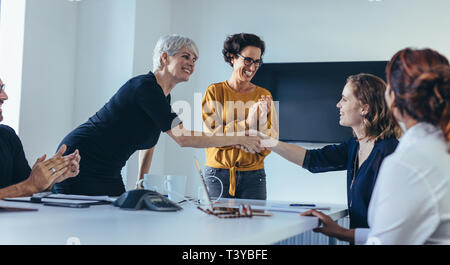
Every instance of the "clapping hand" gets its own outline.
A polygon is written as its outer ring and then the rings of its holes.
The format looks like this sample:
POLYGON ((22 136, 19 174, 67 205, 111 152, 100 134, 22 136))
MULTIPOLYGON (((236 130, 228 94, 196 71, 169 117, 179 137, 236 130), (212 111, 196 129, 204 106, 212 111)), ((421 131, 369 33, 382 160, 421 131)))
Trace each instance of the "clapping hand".
POLYGON ((51 158, 47 160, 45 154, 41 157, 37 159, 34 165, 33 165, 31 173, 29 177, 25 182, 27 189, 31 194, 39 192, 46 190, 50 188, 55 184, 63 181, 68 178, 78 175, 79 171, 79 163, 81 158, 78 150, 71 154, 66 156, 62 156, 67 149, 66 145, 62 145, 56 154, 51 158))
MULTIPOLYGON (((265 141, 260 135, 259 137, 259 133, 256 129, 259 120, 260 127, 264 128, 267 124, 267 117, 272 105, 272 100, 271 96, 267 95, 262 95, 260 99, 254 104, 250 107, 248 115, 246 120, 246 124, 249 129, 246 133, 246 135, 254 136, 258 136, 261 140, 265 141)), ((248 147, 241 144, 234 145, 235 148, 238 148, 246 152, 254 153, 258 153, 264 150, 264 146, 260 140, 258 151, 249 149, 248 147)))
MULTIPOLYGON (((81 158, 78 150, 76 150, 71 154, 67 155, 63 157, 64 159, 69 161, 68 168, 68 169, 63 175, 56 179, 54 183, 58 183, 63 181, 69 178, 77 176, 79 173, 79 165, 81 158)), ((63 144, 60 149, 55 156, 57 155, 60 156, 66 151, 66 146, 63 144)))
POLYGON ((259 121, 260 127, 264 125, 266 125, 267 121, 268 114, 271 108, 272 100, 270 96, 268 95, 262 95, 260 99, 254 104, 250 107, 246 122, 247 127, 251 129, 256 129, 257 123, 259 119, 259 121))

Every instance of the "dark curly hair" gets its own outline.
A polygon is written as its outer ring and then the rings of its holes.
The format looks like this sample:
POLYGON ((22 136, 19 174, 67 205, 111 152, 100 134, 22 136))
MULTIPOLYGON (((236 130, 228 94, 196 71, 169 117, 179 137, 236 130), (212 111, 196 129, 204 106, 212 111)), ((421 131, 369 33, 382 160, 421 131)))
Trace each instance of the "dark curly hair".
POLYGON ((253 46, 261 49, 261 57, 264 53, 265 49, 265 43, 261 39, 261 38, 256 35, 247 33, 241 33, 228 36, 224 43, 224 47, 222 51, 223 56, 225 61, 232 66, 231 60, 233 55, 236 55, 242 51, 245 47, 249 46, 253 46))
POLYGON ((410 48, 405 48, 395 54, 387 66, 386 71, 387 81, 396 97, 394 103, 401 113, 406 113, 414 119, 420 122, 426 122, 440 126, 447 141, 450 141, 450 68, 448 59, 432 49, 426 49, 418 50, 410 48))

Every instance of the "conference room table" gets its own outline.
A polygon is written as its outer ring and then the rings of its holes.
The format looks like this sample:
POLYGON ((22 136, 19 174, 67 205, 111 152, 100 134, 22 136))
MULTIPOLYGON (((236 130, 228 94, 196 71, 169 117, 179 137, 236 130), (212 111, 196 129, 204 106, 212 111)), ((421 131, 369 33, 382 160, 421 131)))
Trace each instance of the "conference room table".
MULTIPOLYGON (((94 245, 187 245, 260 245, 275 244, 281 241, 311 230, 318 226, 318 217, 301 217, 299 213, 271 210, 273 205, 290 205, 286 202, 230 199, 221 199, 220 206, 237 206, 243 204, 250 204, 255 208, 260 207, 267 208, 273 215, 269 217, 262 216, 222 219, 199 210, 193 202, 187 201, 180 204, 183 209, 176 212, 159 212, 143 210, 133 211, 121 209, 112 205, 97 205, 86 208, 72 208, 45 206, 41 204, 5 201, 0 200, 0 207, 16 207, 37 209, 37 211, 11 212, 0 211, 0 244, 7 245, 60 245, 71 244, 94 245)), ((330 215, 332 219, 337 220, 347 215, 347 205, 320 204, 316 207, 330 207, 324 213, 330 215)))

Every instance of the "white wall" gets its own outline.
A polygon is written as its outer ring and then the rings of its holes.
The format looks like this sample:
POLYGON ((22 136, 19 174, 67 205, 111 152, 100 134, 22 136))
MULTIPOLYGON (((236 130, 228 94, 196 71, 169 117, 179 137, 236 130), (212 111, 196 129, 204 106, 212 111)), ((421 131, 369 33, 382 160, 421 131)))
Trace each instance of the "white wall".
POLYGON ((20 136, 23 143, 26 155, 30 165, 33 165, 37 158, 43 154, 51 155, 55 153, 58 144, 72 126, 73 104, 74 95, 76 48, 77 8, 76 4, 67 1, 51 0, 40 0, 36 1, 26 0, 25 31, 23 54, 22 89, 20 120, 20 136))
MULTIPOLYGON (((142 0, 88 0, 77 2, 58 0, 26 0, 25 37, 23 66, 18 66, 19 70, 23 70, 22 78, 23 84, 20 91, 20 82, 17 86, 17 91, 23 93, 21 111, 20 134, 30 166, 42 153, 53 154, 62 138, 78 125, 84 122, 109 100, 112 95, 132 76, 148 72, 151 68, 152 49, 159 36, 170 33, 170 1, 142 0), (156 31, 149 25, 160 25, 156 31)), ((128 162, 133 165, 123 170, 124 176, 130 176, 126 182, 127 188, 133 188, 137 174, 137 156, 133 155, 128 162)), ((164 137, 161 138, 152 169, 164 174, 164 137)), ((11 48, 5 47, 5 53, 11 53, 11 48)), ((20 98, 8 92, 12 98, 20 98)), ((12 81, 7 87, 13 87, 12 81)))
POLYGON ((133 74, 134 34, 135 8, 134 1, 112 0, 79 1, 77 40, 77 55, 76 70, 74 112, 74 119, 73 123, 74 127, 84 122, 104 105, 111 97, 133 74))
MULTIPOLYGON (((242 32, 251 32, 260 36, 265 40, 267 47, 264 61, 269 62, 351 61, 356 60, 388 60, 398 50, 407 46, 424 47, 431 47, 448 56, 450 55, 450 36, 448 32, 450 21, 448 14, 450 4, 446 1, 397 0, 393 1, 371 2, 360 0, 319 0, 313 1, 283 0, 279 1, 263 0, 253 0, 241 1, 237 0, 219 1, 197 0, 189 1, 173 0, 173 30, 190 36, 198 43, 200 55, 192 81, 175 89, 173 93, 175 99, 191 98, 194 91, 204 92, 207 86, 214 82, 226 80, 231 73, 231 69, 223 60, 221 52, 224 39, 227 35, 242 32)), ((270 154, 265 163, 268 179, 268 199, 346 203, 346 183, 345 172, 324 173, 314 175, 288 162, 275 154, 270 154)), ((181 150, 172 143, 168 141, 166 152, 166 164, 170 161, 178 166, 167 166, 167 171, 195 176, 191 159, 194 154, 204 159, 204 151, 181 150)), ((194 194, 196 189, 190 189, 194 194)), ((314 146, 306 145, 309 149, 314 146)))
POLYGON ((133 76, 135 24, 135 1, 111 0, 79 1, 77 40, 77 55, 75 85, 75 93, 73 109, 74 117, 71 130, 72 129, 83 123, 104 105, 119 88, 129 79, 133 76))
POLYGON ((3 114, 4 118, 1 124, 5 124, 11 127, 18 133, 19 126, 21 93, 22 75, 23 49, 24 35, 25 11, 26 1, 24 0, 3 0, 1 3, 0 26, 0 77, 6 86, 6 91, 9 98, 2 107, 3 114))
MULTIPOLYGON (((133 64, 133 76, 139 75, 151 71, 153 67, 152 62, 153 52, 153 48, 160 36, 171 33, 171 1, 145 0, 136 0, 135 30, 133 64)), ((165 165, 165 147, 167 139, 166 135, 162 134, 155 148, 150 173, 155 174, 162 175, 166 174, 165 165)), ((127 161, 126 177, 127 175, 126 189, 134 189, 138 174, 138 151, 127 161)))
MULTIPOLYGON (((71 2, 59 0, 27 0, 23 86, 24 97, 21 115, 21 136, 30 162, 47 149, 53 152, 60 140, 73 128, 83 122, 103 105, 126 80, 132 76, 144 73, 151 69, 151 58, 152 50, 159 36, 171 33, 181 33, 194 39, 199 46, 200 54, 195 73, 189 82, 178 85, 173 92, 173 100, 187 100, 193 105, 195 92, 203 93, 209 84, 227 79, 231 73, 231 68, 222 60, 221 49, 226 35, 241 32, 251 32, 259 35, 266 41, 267 49, 264 58, 266 62, 291 62, 369 60, 387 60, 398 50, 407 46, 431 47, 450 57, 450 36, 447 31, 450 26, 450 4, 443 0, 426 1, 416 0, 396 0, 377 2, 361 0, 320 0, 312 1, 282 0, 278 1, 264 0, 189 0, 84 0, 80 2, 71 2)), ((284 160, 274 153, 266 159, 269 199, 346 203, 345 172, 314 175, 284 160)), ((205 159, 204 150, 187 148, 181 149, 169 138, 161 136, 150 172, 158 174, 181 174, 189 176, 189 195, 196 195, 197 185, 192 158, 195 154, 203 163, 205 159)), ((127 188, 132 188, 137 174, 137 158, 133 155, 126 170, 128 176, 127 188)))

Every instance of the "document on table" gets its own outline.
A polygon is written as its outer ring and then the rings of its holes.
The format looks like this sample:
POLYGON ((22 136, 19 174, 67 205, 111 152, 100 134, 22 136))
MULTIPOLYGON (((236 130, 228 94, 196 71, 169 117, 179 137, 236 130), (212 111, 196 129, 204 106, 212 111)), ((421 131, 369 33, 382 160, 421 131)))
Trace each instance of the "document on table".
POLYGON ((84 200, 93 201, 98 201, 113 202, 116 200, 107 196, 93 196, 77 195, 57 194, 51 194, 47 196, 42 199, 57 199, 60 201, 64 199, 65 200, 77 200, 86 201, 84 200))
POLYGON ((290 204, 289 203, 283 204, 278 203, 274 204, 269 203, 263 206, 259 205, 254 205, 250 206, 254 209, 271 211, 286 212, 299 213, 307 211, 312 209, 319 210, 330 210, 330 207, 324 207, 312 206, 314 207, 308 206, 290 206, 290 204))
MULTIPOLYGON (((90 204, 97 203, 100 201, 96 200, 84 200, 86 199, 81 200, 69 199, 49 198, 42 198, 41 202, 40 203, 62 203, 81 204, 90 204)), ((34 203, 38 203, 39 202, 35 202, 31 201, 31 197, 18 197, 16 198, 8 198, 4 200, 8 201, 24 202, 34 203)))
POLYGON ((27 197, 7 198, 3 200, 8 201, 22 202, 41 203, 62 203, 83 204, 108 204, 114 202, 114 199, 107 196, 94 196, 74 195, 58 194, 46 193, 48 194, 42 193, 33 195, 32 197, 27 197))

